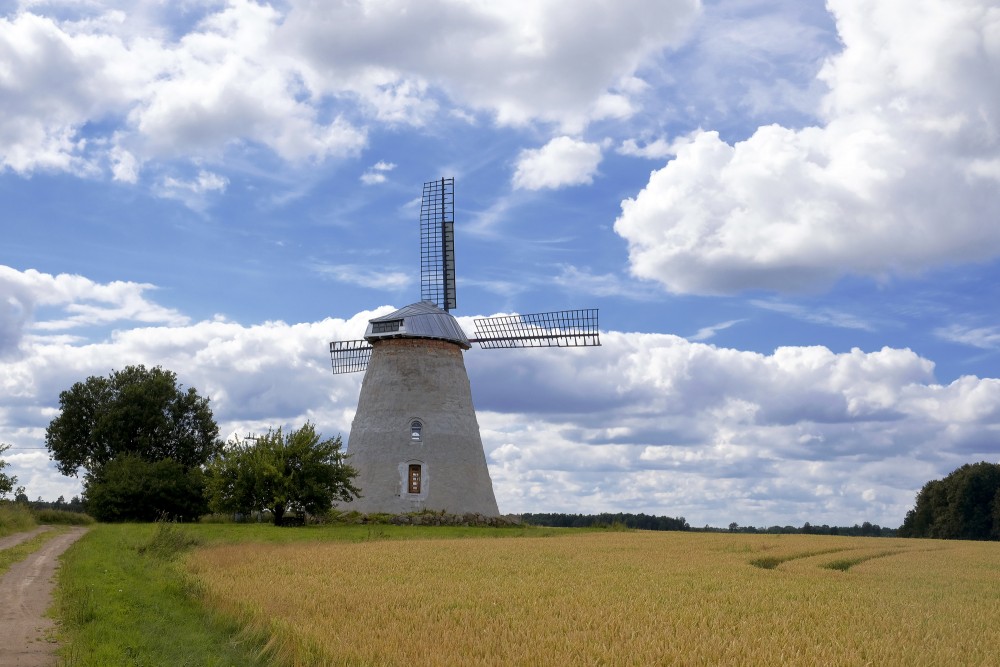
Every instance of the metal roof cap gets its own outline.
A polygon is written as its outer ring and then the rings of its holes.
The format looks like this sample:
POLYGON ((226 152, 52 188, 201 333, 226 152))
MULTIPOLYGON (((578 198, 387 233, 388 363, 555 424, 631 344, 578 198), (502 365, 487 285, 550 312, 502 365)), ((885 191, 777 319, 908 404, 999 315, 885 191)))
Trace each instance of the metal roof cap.
POLYGON ((455 318, 429 301, 422 301, 404 307, 390 314, 369 320, 364 339, 370 342, 388 338, 427 338, 448 341, 467 349, 471 347, 467 337, 455 318))

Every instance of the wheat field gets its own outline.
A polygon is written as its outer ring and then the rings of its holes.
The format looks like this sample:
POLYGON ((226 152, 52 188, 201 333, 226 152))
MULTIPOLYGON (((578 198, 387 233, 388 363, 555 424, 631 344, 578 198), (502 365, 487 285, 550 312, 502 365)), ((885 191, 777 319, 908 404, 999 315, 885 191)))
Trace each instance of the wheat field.
POLYGON ((555 537, 535 537, 218 546, 196 550, 186 564, 210 607, 238 619, 252 633, 268 636, 275 661, 302 665, 996 665, 1000 657, 1000 544, 992 543, 789 535, 568 531, 555 537))

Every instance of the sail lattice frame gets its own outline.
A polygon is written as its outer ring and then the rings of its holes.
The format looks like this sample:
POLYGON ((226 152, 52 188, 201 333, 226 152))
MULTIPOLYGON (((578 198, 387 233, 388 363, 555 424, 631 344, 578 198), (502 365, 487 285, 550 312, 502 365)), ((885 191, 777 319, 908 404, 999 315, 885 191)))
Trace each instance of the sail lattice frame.
POLYGON ((599 346, 598 309, 581 309, 475 319, 476 332, 474 337, 468 339, 472 343, 477 343, 484 349, 507 348, 599 346))
POLYGON ((369 342, 363 339, 358 340, 336 341, 330 343, 330 350, 333 374, 338 374, 365 371, 368 366, 373 347, 369 342))
POLYGON ((446 311, 457 308, 454 237, 454 178, 442 178, 424 184, 421 202, 420 221, 421 300, 429 301, 446 311))

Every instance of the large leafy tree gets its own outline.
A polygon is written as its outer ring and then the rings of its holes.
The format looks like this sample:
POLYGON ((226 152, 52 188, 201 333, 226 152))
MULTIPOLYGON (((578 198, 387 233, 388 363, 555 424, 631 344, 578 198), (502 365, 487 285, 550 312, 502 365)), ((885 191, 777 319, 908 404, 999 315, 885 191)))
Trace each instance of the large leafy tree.
POLYGON ((104 521, 153 520, 163 516, 178 520, 192 519, 207 511, 202 467, 219 448, 218 428, 206 399, 199 396, 194 388, 182 389, 173 372, 157 367, 150 369, 138 364, 113 372, 107 377, 92 376, 59 394, 60 414, 48 425, 45 444, 61 473, 76 476, 84 468, 84 501, 89 513, 104 521))
POLYGON ((254 440, 246 441, 229 441, 209 464, 207 485, 211 508, 216 512, 249 514, 266 510, 271 512, 275 525, 280 525, 286 512, 292 509, 315 514, 329 509, 335 500, 348 502, 357 497, 360 491, 352 484, 357 471, 347 464, 340 436, 324 439, 308 421, 303 427, 284 434, 280 428, 254 440))
POLYGON ((182 389, 173 372, 157 367, 150 369, 138 364, 113 372, 107 377, 92 376, 59 394, 60 412, 46 429, 46 445, 60 472, 75 477, 81 468, 94 474, 110 461, 122 455, 131 455, 150 462, 171 459, 185 468, 203 465, 217 449, 218 428, 206 399, 199 396, 194 388, 182 389))
POLYGON ((905 537, 922 537, 951 539, 1000 540, 1000 464, 982 462, 962 466, 941 480, 928 481, 917 495, 915 507, 907 513, 899 534, 905 537))

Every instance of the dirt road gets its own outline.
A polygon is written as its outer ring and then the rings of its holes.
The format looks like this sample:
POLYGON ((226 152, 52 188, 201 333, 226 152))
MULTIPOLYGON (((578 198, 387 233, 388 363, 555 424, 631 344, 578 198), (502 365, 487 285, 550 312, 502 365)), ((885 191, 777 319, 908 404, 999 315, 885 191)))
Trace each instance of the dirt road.
MULTIPOLYGON (((51 603, 54 582, 53 575, 58 564, 58 556, 87 531, 86 527, 74 527, 67 532, 53 538, 24 560, 11 566, 0 580, 0 667, 37 667, 57 664, 54 652, 56 645, 46 638, 46 632, 54 626, 53 621, 43 615, 51 603)), ((30 532, 9 536, 0 540, 0 548, 7 548, 32 537, 46 528, 42 527, 30 532)))

